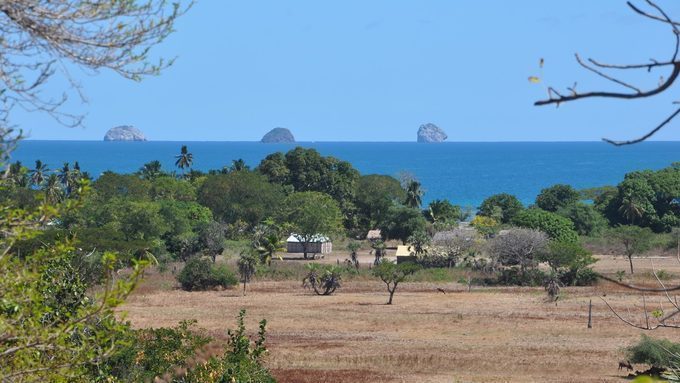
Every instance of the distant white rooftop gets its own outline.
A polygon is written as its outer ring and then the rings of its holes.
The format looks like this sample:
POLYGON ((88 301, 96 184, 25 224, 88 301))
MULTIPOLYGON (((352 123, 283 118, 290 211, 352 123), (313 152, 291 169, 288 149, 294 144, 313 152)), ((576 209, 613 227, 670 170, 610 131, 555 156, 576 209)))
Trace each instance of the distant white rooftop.
MULTIPOLYGON (((330 242, 330 239, 326 236, 319 234, 317 234, 311 238, 310 243, 315 243, 319 242, 321 243, 330 242)), ((290 243, 298 243, 300 242, 296 236, 297 235, 293 233, 288 237, 287 242, 290 243)))

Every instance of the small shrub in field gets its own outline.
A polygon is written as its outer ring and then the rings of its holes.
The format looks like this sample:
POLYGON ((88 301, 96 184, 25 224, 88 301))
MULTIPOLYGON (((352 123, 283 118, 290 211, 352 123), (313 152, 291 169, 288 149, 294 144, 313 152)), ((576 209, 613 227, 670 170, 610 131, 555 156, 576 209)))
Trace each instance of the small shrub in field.
POLYGON ((228 331, 228 341, 223 355, 218 357, 214 356, 190 370, 186 374, 179 382, 209 383, 218 382, 261 383, 275 383, 274 379, 262 364, 262 359, 268 351, 265 346, 266 320, 260 322, 257 338, 253 341, 245 334, 246 330, 244 324, 245 310, 241 310, 238 317, 237 329, 228 331))
POLYGON ((237 284, 238 280, 233 272, 225 265, 215 265, 209 259, 196 257, 188 260, 180 273, 178 274, 177 279, 180 283, 183 289, 189 291, 205 290, 216 286, 229 287, 237 284))
POLYGON ((317 295, 330 295, 337 290, 340 286, 342 270, 339 266, 323 265, 312 263, 307 266, 308 272, 303 281, 303 287, 308 288, 312 288, 317 295))
POLYGON ((538 269, 528 269, 523 271, 518 267, 512 267, 501 270, 495 282, 496 285, 515 286, 531 286, 535 287, 544 285, 544 283, 548 276, 546 273, 538 269))
POLYGON ((655 367, 664 368, 672 368, 677 366, 680 361, 680 343, 676 343, 666 339, 655 339, 642 334, 641 340, 635 345, 628 348, 627 353, 628 359, 633 363, 647 364, 655 367))

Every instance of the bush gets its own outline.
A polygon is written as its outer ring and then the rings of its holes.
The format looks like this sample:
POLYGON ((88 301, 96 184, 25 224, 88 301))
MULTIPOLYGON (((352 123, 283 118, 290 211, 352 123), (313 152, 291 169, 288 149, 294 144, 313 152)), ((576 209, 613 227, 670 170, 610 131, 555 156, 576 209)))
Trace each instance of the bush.
POLYGON ((330 295, 341 286, 342 267, 331 265, 322 265, 314 263, 307 264, 307 274, 303 280, 303 287, 313 289, 317 295, 330 295))
POLYGON ((530 269, 522 271, 519 267, 511 267, 500 271, 500 272, 495 280, 485 280, 486 284, 492 284, 506 286, 530 286, 532 287, 543 286, 545 281, 549 277, 546 273, 538 269, 530 269))
POLYGON ((174 369, 186 367, 188 362, 193 358, 199 350, 210 342, 211 338, 204 335, 195 328, 195 321, 183 321, 177 327, 167 328, 132 330, 124 335, 126 345, 122 347, 101 365, 97 366, 94 375, 98 375, 102 381, 110 381, 106 378, 114 377, 122 381, 151 381, 157 376, 161 376, 174 369))
POLYGON ((677 355, 680 355, 680 343, 675 343, 665 339, 655 339, 642 334, 641 340, 635 345, 628 348, 627 353, 628 359, 633 363, 647 364, 655 367, 664 368, 669 368, 677 366, 677 355))
POLYGON ((587 286, 594 285, 598 279, 598 275, 595 271, 590 268, 583 268, 576 270, 569 270, 564 272, 560 274, 559 278, 561 283, 568 286, 587 286))
POLYGON ((238 280, 233 272, 225 265, 215 265, 209 259, 203 258, 195 257, 188 260, 180 273, 178 274, 177 279, 180 283, 183 289, 189 291, 205 290, 216 286, 229 287, 236 285, 238 280))

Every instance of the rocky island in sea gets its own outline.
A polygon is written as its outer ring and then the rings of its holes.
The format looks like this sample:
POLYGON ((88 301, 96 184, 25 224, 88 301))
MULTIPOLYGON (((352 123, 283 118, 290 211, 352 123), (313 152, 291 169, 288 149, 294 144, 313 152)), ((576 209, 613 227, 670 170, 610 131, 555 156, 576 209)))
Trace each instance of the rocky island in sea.
POLYGON ((273 129, 264 135, 261 140, 262 143, 294 143, 295 139, 292 133, 287 129, 278 127, 273 129))
POLYGON ((104 137, 104 141, 147 141, 146 137, 140 130, 132 126, 124 126, 126 125, 112 128, 108 130, 104 137))
POLYGON ((440 128, 432 123, 428 123, 420 126, 417 135, 417 142, 422 143, 433 143, 444 142, 448 137, 446 133, 440 128))

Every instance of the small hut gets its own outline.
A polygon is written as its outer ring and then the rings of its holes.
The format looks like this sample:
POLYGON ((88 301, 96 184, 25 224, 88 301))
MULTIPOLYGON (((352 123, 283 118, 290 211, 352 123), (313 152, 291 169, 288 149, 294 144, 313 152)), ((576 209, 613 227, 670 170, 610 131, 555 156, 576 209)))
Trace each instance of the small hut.
POLYGON ((382 240, 381 230, 379 229, 376 229, 368 231, 366 238, 367 240, 371 242, 375 242, 381 240, 382 240))
MULTIPOLYGON (((310 239, 307 246, 307 253, 318 254, 328 254, 332 252, 332 242, 328 237, 318 234, 310 239)), ((297 235, 291 234, 287 241, 287 253, 304 253, 304 244, 299 240, 297 235)))

